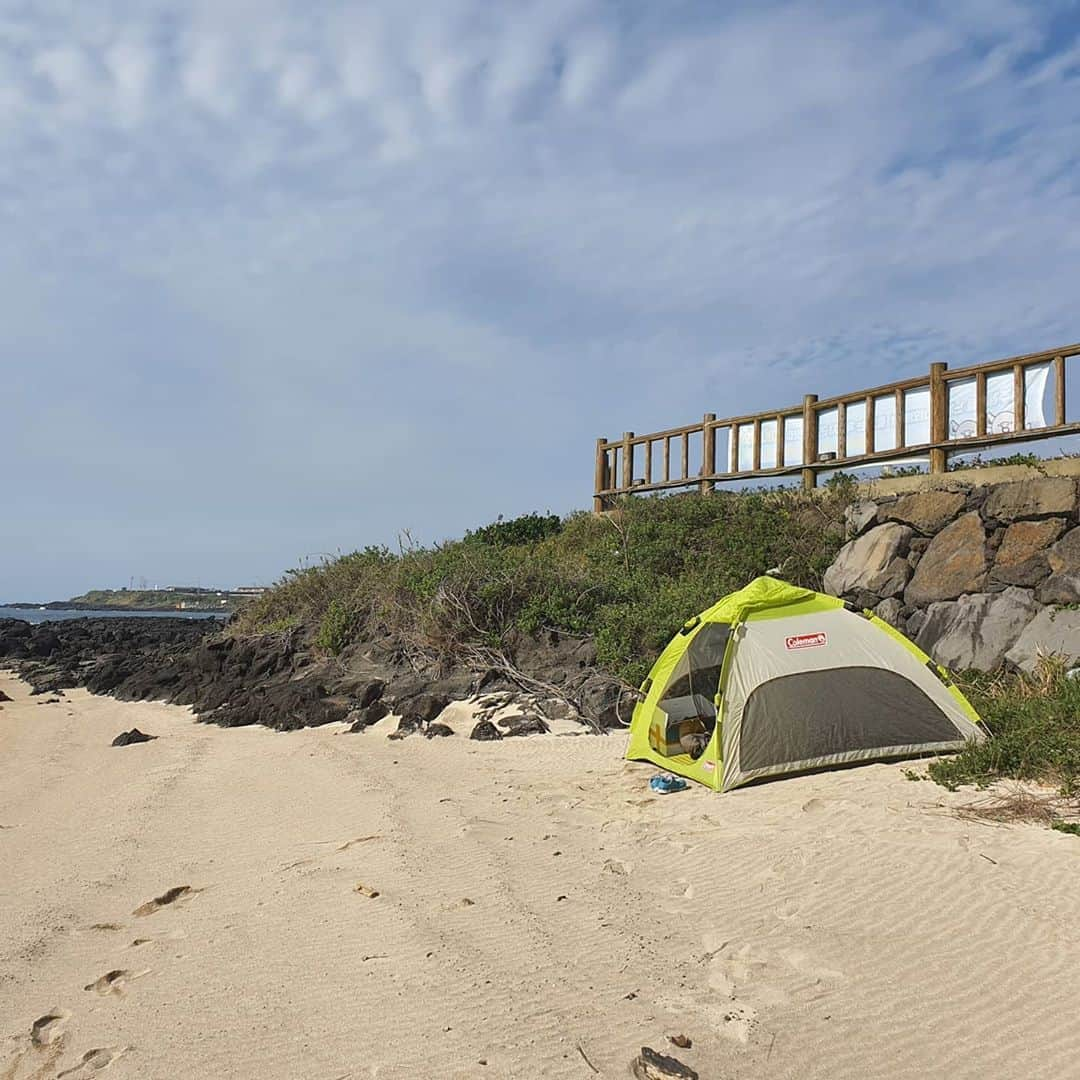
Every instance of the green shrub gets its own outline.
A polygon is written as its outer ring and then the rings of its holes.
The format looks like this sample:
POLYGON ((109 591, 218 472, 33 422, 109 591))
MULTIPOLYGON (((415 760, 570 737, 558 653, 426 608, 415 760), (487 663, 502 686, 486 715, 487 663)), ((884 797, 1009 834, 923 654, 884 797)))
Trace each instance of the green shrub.
POLYGON ((991 737, 983 743, 971 744, 956 756, 933 761, 928 768, 931 778, 952 790, 967 783, 982 787, 1003 777, 1052 783, 1066 796, 1080 795, 1080 681, 1066 677, 1064 663, 1045 659, 1033 676, 1022 674, 992 676, 971 674, 962 679, 961 687, 985 721, 991 737))
POLYGON ((335 655, 341 652, 350 641, 356 620, 354 613, 349 610, 341 600, 332 599, 321 621, 315 643, 318 648, 335 655))
POLYGON ((499 547, 539 542, 551 536, 557 535, 562 529, 562 520, 554 514, 541 515, 537 513, 530 513, 505 522, 501 516, 493 523, 466 534, 465 539, 488 545, 499 547))

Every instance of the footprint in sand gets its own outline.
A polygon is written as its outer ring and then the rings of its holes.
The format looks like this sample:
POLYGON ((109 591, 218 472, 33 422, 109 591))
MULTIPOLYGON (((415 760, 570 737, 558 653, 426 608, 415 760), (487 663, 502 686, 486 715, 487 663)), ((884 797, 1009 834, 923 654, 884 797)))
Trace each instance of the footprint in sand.
POLYGON ((783 950, 779 955, 790 967, 801 974, 811 977, 818 983, 825 981, 834 982, 843 981, 846 977, 843 972, 819 966, 805 952, 795 949, 783 950))
POLYGON ((123 996, 129 983, 148 974, 149 969, 138 972, 124 969, 116 969, 106 973, 93 982, 83 988, 87 991, 95 991, 99 994, 104 995, 115 994, 123 996))
POLYGON ((181 929, 173 929, 156 936, 134 937, 125 949, 134 949, 143 948, 149 945, 159 943, 177 942, 186 939, 187 935, 185 931, 181 929))
POLYGON ((801 916, 802 912, 802 906, 798 901, 789 898, 780 902, 774 910, 774 914, 780 919, 787 921, 795 920, 801 916))
POLYGON ((668 887, 669 895, 674 898, 692 899, 695 895, 695 890, 693 885, 686 877, 680 877, 673 880, 668 887))
POLYGON ((188 900, 204 890, 185 885, 171 888, 161 895, 141 905, 132 913, 138 917, 144 917, 152 914, 162 908, 180 902, 188 900))
POLYGON ((69 1076, 87 1075, 104 1070, 117 1060, 124 1052, 125 1047, 105 1047, 91 1049, 84 1054, 77 1065, 58 1074, 58 1079, 69 1076))
POLYGON ((52 1072, 64 1051, 68 1021, 72 1013, 55 1007, 32 1023, 28 1040, 26 1035, 16 1035, 5 1041, 8 1050, 14 1050, 14 1057, 8 1057, 4 1050, 0 1050, 0 1059, 7 1058, 0 1062, 0 1080, 41 1080, 52 1072), (22 1069, 25 1062, 29 1071, 22 1069))
POLYGON ((57 1043, 63 1039, 71 1013, 65 1009, 54 1008, 34 1021, 31 1028, 31 1041, 34 1047, 44 1047, 57 1043))

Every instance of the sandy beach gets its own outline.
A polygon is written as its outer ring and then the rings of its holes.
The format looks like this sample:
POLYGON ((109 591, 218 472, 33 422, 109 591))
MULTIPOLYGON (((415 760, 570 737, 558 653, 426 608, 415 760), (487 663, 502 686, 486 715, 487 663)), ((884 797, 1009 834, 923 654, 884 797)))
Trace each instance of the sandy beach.
POLYGON ((623 762, 624 737, 556 736, 473 744, 448 714, 456 739, 388 741, 380 728, 348 735, 341 724, 291 733, 203 726, 179 706, 121 703, 75 690, 51 705, 12 678, 0 677, 10 697, 0 715, 0 1076, 5 1080, 107 1074, 119 1078, 442 1078, 623 1077, 643 1044, 675 1055, 704 1078, 1061 1077, 1076 1076, 1080 1001, 1080 839, 1032 825, 999 826, 960 819, 952 810, 974 797, 906 779, 901 765, 880 765, 793 779, 718 795, 699 789, 661 798, 649 794, 650 766, 623 762), (149 743, 112 749, 111 738, 133 725, 160 737, 149 743), (676 1050, 666 1038, 686 1034, 693 1046, 676 1050))

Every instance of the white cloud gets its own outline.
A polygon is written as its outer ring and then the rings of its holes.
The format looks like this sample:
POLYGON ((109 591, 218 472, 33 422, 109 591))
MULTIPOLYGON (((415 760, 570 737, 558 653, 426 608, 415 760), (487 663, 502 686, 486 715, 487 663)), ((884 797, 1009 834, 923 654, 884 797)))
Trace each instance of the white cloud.
POLYGON ((112 82, 116 99, 118 115, 123 126, 130 127, 142 120, 153 75, 155 60, 153 51, 136 39, 122 37, 109 45, 104 54, 104 63, 112 82))
POLYGON ((193 104, 223 118, 235 115, 240 102, 241 92, 240 78, 244 72, 243 60, 234 53, 224 38, 198 33, 188 42, 181 75, 181 81, 184 92, 193 104))
POLYGON ((566 49, 567 55, 560 85, 560 92, 564 103, 572 109, 587 105, 603 88, 617 61, 617 50, 611 34, 597 27, 592 27, 572 36, 567 43, 566 49))
MULTIPOLYGON (((349 520, 355 543, 384 537, 403 522, 402 477, 428 467, 438 479, 425 526, 442 533, 505 510, 581 504, 588 495, 590 439, 603 432, 681 422, 704 411, 744 411, 883 380, 939 357, 959 362, 1075 339, 1080 239, 1067 225, 1080 218, 1080 40, 1065 3, 970 0, 915 9, 801 2, 729 6, 609 0, 493 4, 470 0, 324 4, 317 19, 300 0, 106 0, 92 6, 38 0, 0 18, 0 287, 7 298, 3 354, 33 356, 4 387, 27 417, 52 407, 83 445, 95 445, 95 411, 136 383, 168 414, 170 401, 211 400, 212 442, 188 452, 197 464, 252 455, 268 473, 252 490, 252 505, 265 506, 274 474, 298 483, 307 459, 356 472, 362 491, 349 520), (561 439, 525 462, 497 450, 524 431, 556 428, 561 439), (523 506, 492 502, 511 475, 523 506)), ((109 459, 187 461, 177 430, 158 425, 154 454, 140 454, 136 435, 119 430, 107 442, 109 459)), ((311 491, 312 514, 340 521, 336 491, 311 491)))
POLYGON ((34 58, 32 68, 34 72, 48 80, 56 94, 63 98, 77 97, 85 93, 94 80, 91 67, 83 51, 70 45, 61 45, 42 49, 34 58))

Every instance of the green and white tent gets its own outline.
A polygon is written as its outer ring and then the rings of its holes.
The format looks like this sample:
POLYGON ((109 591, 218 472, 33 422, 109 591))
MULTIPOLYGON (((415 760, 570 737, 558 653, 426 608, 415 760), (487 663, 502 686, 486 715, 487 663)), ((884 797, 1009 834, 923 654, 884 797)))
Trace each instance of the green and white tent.
POLYGON ((633 712, 627 759, 651 761, 670 771, 723 791, 757 780, 816 768, 958 750, 969 740, 985 738, 979 716, 943 670, 899 632, 869 612, 848 611, 842 600, 761 576, 686 623, 658 659, 641 689, 644 696, 633 712))

